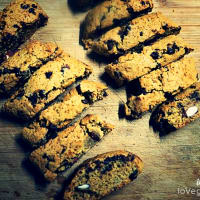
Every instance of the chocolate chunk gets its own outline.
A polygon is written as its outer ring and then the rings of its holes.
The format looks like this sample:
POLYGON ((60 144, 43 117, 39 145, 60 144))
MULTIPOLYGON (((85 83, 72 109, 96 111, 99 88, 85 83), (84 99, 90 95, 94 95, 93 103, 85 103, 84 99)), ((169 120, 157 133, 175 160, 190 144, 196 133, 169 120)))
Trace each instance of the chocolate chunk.
POLYGON ((37 8, 37 5, 33 4, 32 5, 33 8, 37 8))
POLYGON ((118 33, 120 36, 122 41, 123 41, 125 36, 127 36, 129 31, 131 30, 131 27, 128 23, 126 26, 121 29, 118 33))
POLYGON ((46 97, 45 92, 44 90, 39 90, 39 97, 41 98, 45 98, 46 97))
POLYGON ((88 100, 86 99, 85 99, 81 101, 83 104, 89 104, 88 100))
POLYGON ((109 164, 105 166, 105 167, 101 172, 101 174, 105 174, 106 172, 111 171, 113 167, 112 164, 109 164))
POLYGON ((13 27, 17 29, 21 28, 16 24, 14 24, 13 27))
POLYGON ((129 179, 132 181, 137 178, 138 172, 138 170, 136 168, 133 173, 129 176, 129 179))
POLYGON ((159 58, 159 53, 157 52, 152 52, 151 57, 155 60, 159 58))
POLYGON ((141 1, 141 5, 145 6, 143 5, 145 5, 145 2, 143 1, 141 1))
POLYGON ((45 75, 47 79, 50 79, 51 75, 52 77, 52 72, 46 72, 45 75))
POLYGON ((116 42, 112 40, 109 40, 105 43, 107 43, 108 50, 112 50, 114 46, 116 43, 116 42))
POLYGON ((103 95, 104 97, 108 96, 107 92, 105 91, 103 91, 103 95))
POLYGON ((141 30, 140 35, 141 36, 143 36, 143 32, 141 30))
POLYGON ((100 141, 100 139, 97 135, 96 133, 90 132, 88 134, 92 139, 96 141, 100 141))
POLYGON ((171 48, 172 47, 167 47, 167 54, 172 55, 175 53, 175 49, 171 48))
POLYGON ((30 6, 27 4, 21 4, 21 8, 24 9, 28 9, 30 6))
POLYGON ((30 8, 29 11, 29 13, 31 13, 35 15, 36 15, 34 8, 30 8))
POLYGON ((31 100, 31 104, 34 106, 36 103, 37 105, 37 100, 38 98, 37 93, 34 92, 32 96, 31 94, 28 98, 30 102, 31 100))
POLYGON ((6 22, 5 21, 1 21, 0 24, 0 30, 3 30, 5 28, 6 24, 6 22))
POLYGON ((196 90, 195 92, 191 94, 190 99, 194 99, 198 101, 200 100, 200 95, 196 90))

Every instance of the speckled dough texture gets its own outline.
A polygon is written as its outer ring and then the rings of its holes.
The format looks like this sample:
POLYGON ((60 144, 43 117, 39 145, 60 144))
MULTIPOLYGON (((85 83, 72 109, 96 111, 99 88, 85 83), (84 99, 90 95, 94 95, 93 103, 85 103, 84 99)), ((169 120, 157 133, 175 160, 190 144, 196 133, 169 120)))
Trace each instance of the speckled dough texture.
POLYGON ((181 38, 177 36, 171 35, 158 41, 151 45, 152 46, 147 46, 143 48, 142 52, 131 52, 121 57, 113 63, 108 65, 105 69, 106 73, 108 73, 110 77, 114 79, 118 86, 122 86, 124 84, 142 76, 149 73, 151 71, 169 64, 172 62, 177 60, 181 58, 185 55, 193 51, 193 48, 189 45, 181 38))
POLYGON ((142 47, 147 44, 160 38, 166 36, 180 33, 181 27, 177 25, 169 19, 161 14, 162 13, 158 12, 139 17, 127 23, 126 25, 112 29, 101 36, 95 40, 89 39, 84 40, 85 46, 90 49, 101 55, 107 56, 114 55, 120 55, 125 53, 130 50, 135 51, 141 51, 142 47))
POLYGON ((89 38, 93 38, 97 35, 98 35, 118 25, 126 24, 125 23, 143 14, 145 14, 151 11, 153 7, 153 3, 152 0, 132 0, 128 1, 118 0, 107 0, 97 6, 88 12, 88 13, 84 21, 83 37, 84 39, 89 38))
POLYGON ((39 111, 43 109, 51 102, 57 97, 65 91, 67 87, 74 83, 77 79, 81 79, 89 76, 92 71, 91 67, 79 61, 67 54, 63 53, 62 55, 56 58, 52 61, 50 61, 35 72, 24 86, 25 87, 21 88, 13 95, 6 102, 3 106, 2 111, 7 113, 12 116, 25 120, 29 120, 35 116, 39 111))
POLYGON ((32 74, 43 65, 48 62, 55 59, 57 57, 63 52, 61 48, 59 48, 56 44, 48 42, 49 43, 45 43, 38 41, 31 41, 23 48, 16 52, 13 56, 8 58, 0 67, 0 95, 4 96, 6 95, 8 96, 15 92, 18 89, 23 86, 25 82, 29 79, 32 74))
POLYGON ((46 143, 50 137, 51 138, 56 137, 58 131, 64 128, 72 122, 74 118, 75 118, 80 114, 87 108, 92 104, 97 101, 101 100, 108 95, 107 90, 108 89, 104 84, 87 80, 83 80, 80 85, 73 89, 68 93, 60 100, 56 102, 41 112, 39 116, 32 122, 28 126, 23 129, 22 135, 25 140, 29 142, 31 146, 35 147, 46 143))
POLYGON ((79 168, 74 175, 70 184, 66 188, 64 195, 64 200, 97 200, 101 199, 108 194, 121 188, 132 181, 137 178, 138 175, 142 172, 143 168, 143 163, 141 159, 137 156, 130 152, 119 150, 102 154, 90 159, 86 160, 79 168))
POLYGON ((55 139, 51 139, 48 143, 32 152, 30 156, 30 160, 39 167, 44 176, 47 180, 52 181, 56 178, 57 174, 64 171, 69 168, 84 154, 90 149, 114 128, 113 125, 109 124, 102 120, 96 115, 87 115, 83 119, 66 129, 59 133, 55 139))
POLYGON ((10 56, 9 55, 13 52, 22 44, 34 34, 37 29, 46 25, 48 20, 48 16, 47 15, 42 9, 39 5, 38 3, 33 0, 13 0, 7 7, 3 9, 0 19, 0 63, 1 63, 6 59, 6 55, 10 56))
POLYGON ((160 132, 160 134, 164 135, 172 131, 174 131, 185 126, 200 117, 200 82, 198 82, 193 85, 187 89, 175 96, 175 97, 172 101, 168 101, 158 106, 152 114, 150 120, 150 125, 152 125, 154 129, 155 130, 160 132), (189 109, 195 110, 193 111, 195 112, 191 115, 187 114, 189 109))
POLYGON ((125 106, 125 115, 129 118, 139 118, 143 112, 148 111, 152 109, 157 105, 171 98, 179 92, 184 89, 189 87, 197 81, 197 72, 194 59, 192 58, 183 58, 180 60, 172 63, 166 66, 151 72, 149 74, 145 75, 140 78, 135 80, 131 83, 130 88, 131 93, 125 106))

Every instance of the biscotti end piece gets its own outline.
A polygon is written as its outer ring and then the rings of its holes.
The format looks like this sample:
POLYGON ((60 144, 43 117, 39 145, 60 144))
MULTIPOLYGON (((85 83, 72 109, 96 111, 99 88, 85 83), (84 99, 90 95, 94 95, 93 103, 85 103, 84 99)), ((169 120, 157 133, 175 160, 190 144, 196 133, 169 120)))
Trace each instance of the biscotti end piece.
POLYGON ((14 92, 25 84, 33 73, 46 63, 54 59, 63 53, 63 50, 55 44, 50 42, 44 43, 39 41, 33 40, 35 41, 30 41, 26 46, 18 51, 12 56, 7 59, 0 67, 0 95, 5 96, 9 96, 14 93, 14 92))
POLYGON ((30 156, 30 160, 36 165, 37 165, 48 181, 53 181, 59 173, 64 171, 68 169, 84 154, 89 150, 106 135, 113 130, 114 126, 103 121, 99 116, 95 115, 87 115, 81 120, 75 123, 74 125, 67 128, 60 132, 56 138, 52 139, 46 144, 33 151, 30 156))
POLYGON ((142 172, 143 167, 143 163, 141 159, 137 156, 129 152, 120 150, 119 151, 115 151, 102 154, 90 159, 86 160, 79 168, 74 175, 69 185, 66 189, 64 195, 64 200, 73 200, 77 199, 82 200, 87 200, 92 199, 96 200, 100 199, 114 191, 118 190, 135 179, 136 179, 138 175, 142 172))
POLYGON ((150 46, 144 47, 142 51, 137 53, 138 52, 130 52, 122 56, 117 60, 113 63, 105 67, 105 72, 113 79, 114 79, 118 86, 122 86, 124 84, 142 76, 154 70, 169 64, 172 62, 177 60, 183 57, 187 54, 194 50, 190 45, 185 42, 182 38, 174 35, 171 35, 167 37, 159 40, 150 46))
POLYGON ((84 21, 83 34, 83 39, 92 38, 98 37, 98 36, 104 32, 109 30, 117 26, 122 25, 131 20, 143 14, 145 14, 151 11, 153 7, 153 3, 152 0, 132 0, 128 1, 116 0, 112 0, 110 1, 105 1, 89 11, 84 21))
POLYGON ((48 140, 57 136, 57 132, 66 127, 70 123, 87 108, 96 101, 102 100, 104 96, 107 96, 107 87, 103 84, 91 81, 85 80, 80 83, 80 85, 73 89, 68 93, 59 101, 57 101, 41 112, 38 118, 36 119, 26 127, 23 129, 22 134, 23 138, 33 147, 37 147, 46 143, 48 140))
POLYGON ((88 77, 92 71, 91 67, 72 57, 66 53, 63 53, 62 55, 56 58, 52 61, 50 61, 41 67, 35 72, 24 86, 24 88, 20 88, 4 105, 2 109, 4 113, 5 112, 20 119, 29 120, 35 116, 36 114, 47 106, 66 90, 66 88, 73 84, 76 81, 88 77))
POLYGON ((159 69, 155 70, 148 74, 138 79, 134 80, 131 84, 129 89, 130 93, 130 96, 125 106, 125 113, 128 119, 136 119, 141 117, 144 112, 151 110, 157 105, 171 98, 178 93, 183 90, 189 87, 197 81, 197 72, 195 64, 195 59, 191 58, 182 58, 182 59, 172 63, 166 66, 159 69))
POLYGON ((47 14, 44 11, 39 5, 38 3, 33 0, 13 0, 7 7, 3 9, 2 14, 0 20, 0 36, 0 63, 7 59, 5 58, 17 50, 20 45, 22 44, 32 36, 39 28, 44 26, 47 24, 48 18, 47 14))
POLYGON ((172 101, 168 101, 158 106, 152 114, 150 120, 150 125, 153 126, 154 130, 159 132, 161 136, 162 135, 165 135, 172 131, 174 131, 183 127, 200 117, 200 82, 197 82, 182 92, 176 95, 172 101))
POLYGON ((137 52, 141 52, 143 47, 163 37, 170 35, 175 35, 179 33, 182 28, 176 24, 166 17, 159 12, 138 17, 127 23, 126 25, 112 29, 96 39, 89 39, 83 40, 85 47, 90 49, 95 52, 101 55, 108 56, 117 56, 122 55, 126 53, 131 50, 137 52))

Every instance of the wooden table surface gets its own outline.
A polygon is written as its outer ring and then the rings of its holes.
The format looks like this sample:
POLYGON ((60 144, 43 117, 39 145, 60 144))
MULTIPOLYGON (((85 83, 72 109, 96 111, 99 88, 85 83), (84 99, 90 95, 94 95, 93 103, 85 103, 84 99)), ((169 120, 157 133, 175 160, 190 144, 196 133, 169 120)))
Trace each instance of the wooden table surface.
MULTIPOLYGON (((137 180, 122 189, 105 198, 107 200, 162 200, 173 199, 192 200, 199 199, 198 195, 190 192, 189 189, 193 189, 200 195, 200 186, 196 185, 197 180, 200 176, 200 119, 184 128, 165 137, 160 138, 149 126, 149 120, 150 114, 146 114, 142 119, 131 122, 124 120, 119 120, 118 113, 119 103, 126 101, 126 95, 124 89, 117 90, 110 87, 110 95, 104 100, 97 103, 84 113, 95 113, 101 115, 102 118, 112 123, 116 126, 115 130, 89 152, 68 172, 64 174, 66 178, 77 165, 87 158, 92 157, 98 154, 113 150, 122 149, 133 152, 140 156, 144 163, 144 170, 137 180), (188 189, 188 194, 184 189, 188 189)), ((54 199, 61 189, 64 178, 60 177, 55 183, 45 184, 24 161, 29 152, 20 141, 20 135, 23 125, 0 116, 0 200, 10 200, 14 199, 33 200, 54 199)), ((87 52, 79 44, 79 29, 80 23, 84 18, 86 12, 77 12, 72 10, 68 4, 67 0, 37 0, 48 14, 50 18, 48 25, 35 34, 33 38, 45 41, 55 41, 73 56, 93 66, 95 72, 89 79, 101 81, 101 77, 104 71, 104 65, 87 56, 87 52)), ((154 0, 155 6, 154 12, 159 10, 182 26, 181 36, 195 47, 195 52, 190 55, 196 57, 198 71, 200 71, 200 0, 154 0)), ((0 0, 0 8, 3 9, 11 0, 0 0)))

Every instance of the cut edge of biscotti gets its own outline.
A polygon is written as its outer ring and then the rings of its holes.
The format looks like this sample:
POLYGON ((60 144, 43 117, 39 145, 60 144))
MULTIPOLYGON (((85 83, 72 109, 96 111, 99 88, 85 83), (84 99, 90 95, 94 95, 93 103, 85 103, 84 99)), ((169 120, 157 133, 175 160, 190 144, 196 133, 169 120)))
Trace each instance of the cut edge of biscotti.
POLYGON ((180 37, 175 35, 171 35, 157 41, 150 46, 147 46, 143 48, 142 52, 130 52, 120 57, 112 63, 105 67, 105 71, 116 83, 120 87, 125 84, 132 81, 137 78, 149 73, 152 71, 162 67, 180 59, 194 50, 194 48, 186 42, 180 37))
POLYGON ((101 100, 108 95, 108 87, 101 83, 87 80, 83 80, 77 87, 72 89, 61 98, 45 109, 38 115, 36 119, 30 122, 28 126, 24 127, 22 134, 23 139, 29 143, 33 147, 37 147, 44 144, 48 142, 48 140, 53 138, 57 136, 57 132, 65 128, 71 124, 79 115, 91 105, 97 101, 101 100), (71 104, 71 108, 73 109, 74 98, 80 98, 80 102, 83 106, 80 105, 80 110, 75 110, 73 116, 67 116, 67 112, 65 117, 61 120, 56 123, 52 122, 51 119, 45 118, 49 116, 48 111, 49 109, 53 110, 57 110, 58 115, 65 112, 71 104), (58 105, 59 103, 63 105, 62 110, 58 110, 58 105), (67 108, 63 107, 66 103, 67 108), (47 113, 45 116, 45 111, 47 113))
POLYGON ((6 96, 10 96, 17 90, 21 87, 23 87, 26 82, 28 81, 32 74, 45 64, 49 62, 62 55, 63 54, 63 50, 56 44, 52 42, 43 42, 36 40, 30 40, 24 47, 17 51, 14 55, 10 57, 0 65, 0 95, 5 97, 6 94, 6 96))
POLYGON ((162 136, 166 135, 171 132, 175 131, 186 126, 186 125, 191 123, 193 122, 200 117, 200 82, 197 82, 191 86, 183 91, 184 92, 179 93, 171 100, 165 102, 156 107, 156 108, 152 113, 150 118, 149 125, 152 126, 155 132, 159 132, 160 136, 162 136))
POLYGON ((180 33, 181 27, 179 26, 161 13, 162 12, 157 12, 155 13, 147 14, 132 20, 133 21, 129 21, 126 25, 119 27, 114 28, 102 35, 98 38, 94 40, 92 39, 87 39, 82 42, 86 44, 85 45, 86 49, 90 49, 96 53, 103 56, 108 57, 118 57, 127 53, 130 51, 141 52, 144 46, 145 46, 149 45, 158 40, 169 35, 176 35, 180 33), (149 33, 152 32, 150 38, 147 33, 144 37, 144 32, 141 36, 141 32, 139 32, 139 39, 135 40, 135 35, 131 34, 129 41, 134 41, 136 42, 131 42, 131 45, 128 45, 128 42, 124 43, 124 38, 129 37, 129 32, 132 28, 136 30, 139 30, 140 25, 141 21, 144 21, 149 18, 146 23, 156 23, 156 20, 159 19, 162 25, 159 28, 159 30, 153 31, 150 28, 151 28, 149 25, 149 30, 144 30, 149 33), (119 37, 121 38, 120 42, 116 41, 120 38, 119 37), (122 33, 125 33, 122 38, 122 33), (137 24, 138 28, 135 28, 137 24), (114 39, 117 38, 117 40, 114 39))
POLYGON ((16 118, 20 118, 22 120, 27 121, 35 117, 37 113, 41 112, 44 109, 50 105, 71 86, 76 82, 88 77, 92 72, 92 67, 72 57, 68 53, 63 52, 60 56, 55 58, 54 60, 50 61, 38 69, 30 78, 26 83, 23 88, 21 88, 14 93, 11 98, 6 101, 2 108, 2 112, 6 113, 11 116, 16 118), (52 72, 50 77, 48 77, 47 73, 52 72), (44 80, 42 85, 41 82, 42 80, 44 80), (56 79, 57 75, 59 77, 56 79))
POLYGON ((83 41, 90 38, 96 38, 106 32, 118 26, 120 26, 125 25, 128 21, 146 14, 152 11, 153 7, 153 1, 151 0, 146 0, 142 1, 140 0, 122 1, 116 2, 119 0, 115 1, 114 0, 115 5, 112 1, 105 1, 98 5, 88 12, 82 25, 83 27, 83 35, 82 37, 83 41), (110 15, 110 11, 114 10, 113 15, 113 21, 110 15), (121 6, 122 4, 122 9, 124 9, 124 13, 120 10, 121 6), (103 8, 103 13, 102 11, 103 8))
POLYGON ((46 180, 50 182, 54 180, 57 176, 59 174, 69 169, 76 162, 88 151, 99 142, 103 139, 102 138, 112 131, 114 128, 113 124, 108 123, 103 120, 97 115, 92 114, 88 114, 80 120, 71 126, 63 130, 58 134, 56 138, 49 140, 45 145, 41 146, 37 149, 36 149, 30 154, 29 159, 33 164, 39 168, 43 175, 46 180))
MULTIPOLYGON (((156 71, 156 70, 146 75, 141 77, 139 81, 139 79, 135 79, 130 85, 129 92, 129 96, 126 104, 124 104, 123 110, 123 114, 127 119, 131 120, 141 118, 143 114, 147 112, 147 111, 151 111, 154 107, 169 99, 173 99, 176 94, 189 87, 196 82, 198 78, 197 79, 198 74, 196 69, 195 60, 193 57, 185 57, 181 59, 166 66, 165 65, 166 69, 165 72, 170 71, 168 72, 175 70, 174 72, 178 71, 179 68, 184 70, 184 72, 187 68, 191 70, 181 78, 182 80, 182 86, 180 85, 181 83, 177 82, 175 86, 178 89, 171 89, 173 88, 166 89, 163 92, 163 82, 164 80, 162 76, 162 67, 161 69, 157 69, 160 75, 157 78, 157 74, 152 80, 152 84, 154 84, 151 89, 146 86, 144 82, 146 76, 147 78, 148 76, 147 81, 150 76, 155 75, 156 71), (156 83, 157 79, 161 85, 162 90, 160 90, 156 89, 158 83, 156 83), (142 79, 143 85, 142 87, 140 81, 142 79), (185 80, 184 83, 186 85, 183 85, 183 80, 185 80), (154 78, 155 79, 155 83, 153 82, 154 78)), ((165 79, 165 81, 165 86, 167 83, 165 79)))
POLYGON ((86 160, 83 164, 79 166, 73 175, 70 182, 66 187, 64 194, 64 200, 75 199, 100 199, 106 196, 112 192, 120 189, 132 181, 137 178, 138 175, 142 172, 143 168, 143 163, 141 159, 136 155, 130 152, 122 150, 115 151, 109 152, 102 154, 96 156, 96 157, 86 160))

